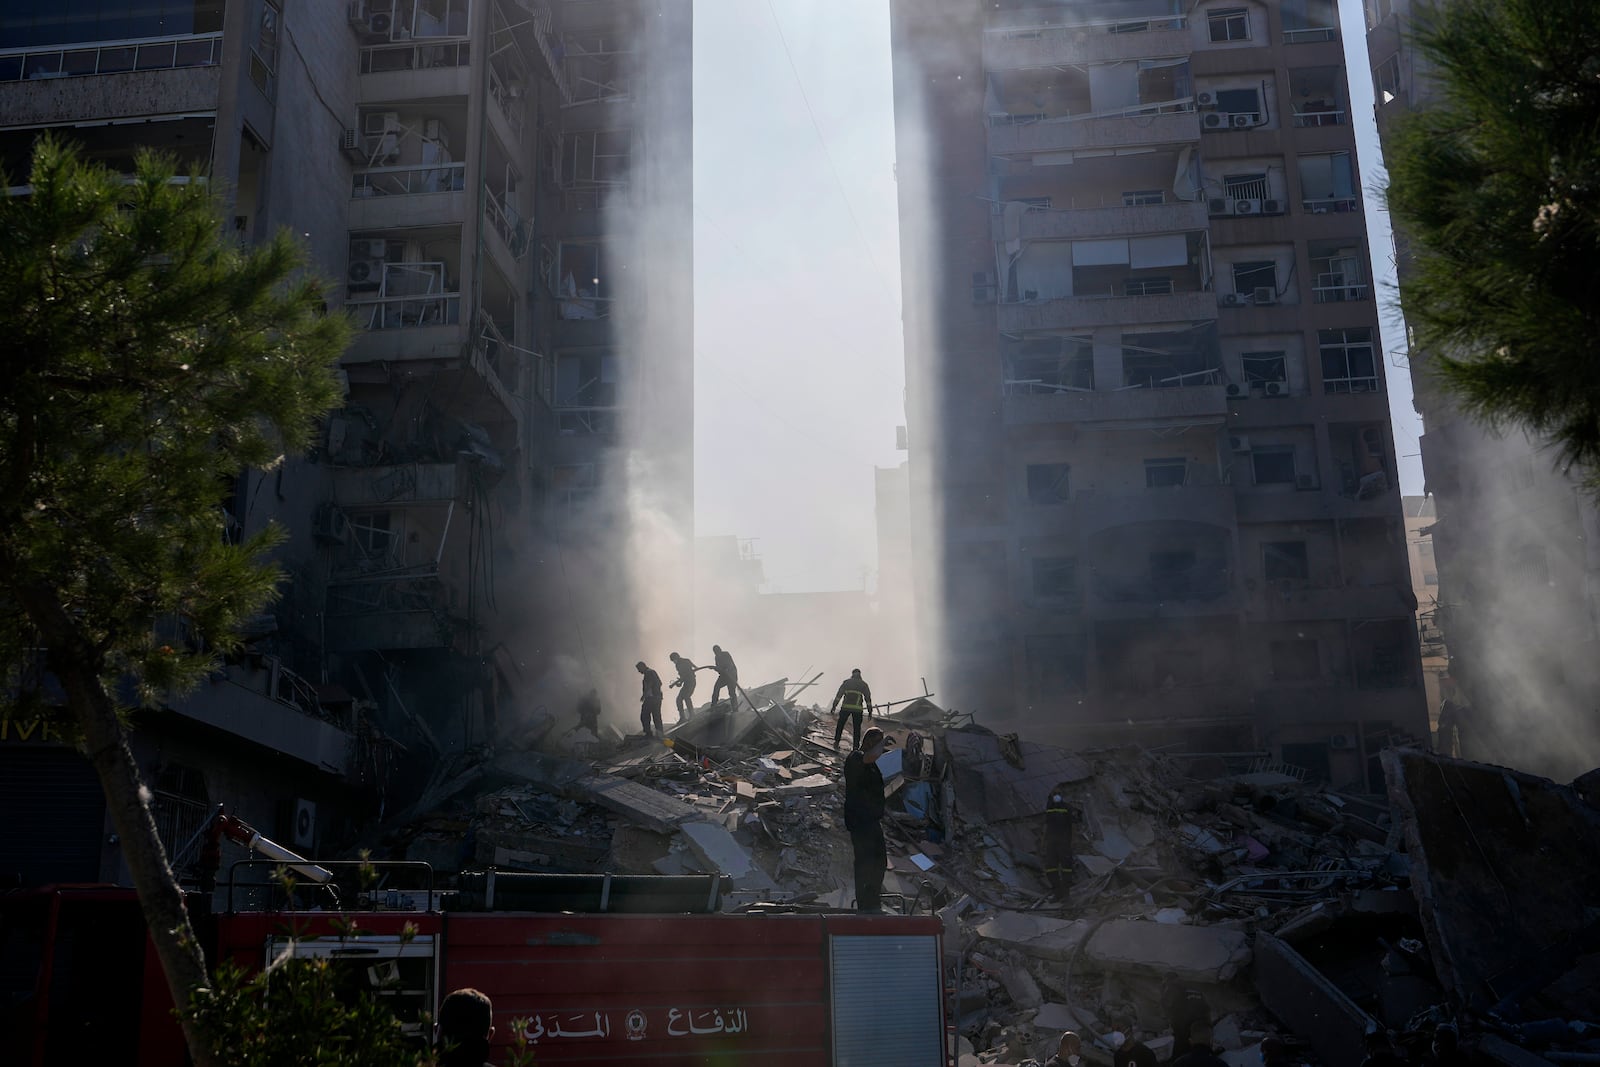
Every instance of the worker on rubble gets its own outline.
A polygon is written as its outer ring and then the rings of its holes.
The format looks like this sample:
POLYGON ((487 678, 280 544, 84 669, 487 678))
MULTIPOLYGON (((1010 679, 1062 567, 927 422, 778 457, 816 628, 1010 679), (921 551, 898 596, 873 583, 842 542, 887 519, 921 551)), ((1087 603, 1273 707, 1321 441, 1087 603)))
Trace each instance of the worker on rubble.
POLYGON ((737 668, 731 655, 718 645, 713 645, 714 663, 717 676, 710 704, 715 705, 722 690, 726 687, 729 694, 730 710, 737 710, 737 698, 739 693, 737 668))
POLYGON ((1136 1036, 1135 1020, 1128 1016, 1115 1025, 1115 1029, 1107 1036, 1107 1042, 1113 1050, 1113 1067, 1158 1067, 1158 1060, 1153 1050, 1136 1036))
POLYGON ((1075 873, 1075 857, 1072 839, 1074 814, 1067 802, 1065 788, 1063 783, 1050 792, 1044 817, 1043 854, 1046 877, 1056 898, 1065 901, 1075 873))
POLYGON ((661 710, 663 698, 663 685, 659 674, 640 660, 635 667, 642 676, 641 703, 640 718, 643 729, 643 733, 646 738, 664 736, 661 710))
POLYGON ((1161 987, 1161 1000, 1174 1040, 1171 1062, 1175 1063, 1191 1048, 1190 1031, 1197 1024, 1203 1024, 1209 1029, 1211 1017, 1210 1007, 1203 994, 1170 975, 1163 979, 1161 987))
POLYGON ((689 659, 673 651, 669 656, 679 676, 669 687, 682 689, 674 700, 680 722, 692 717, 694 709, 693 695, 696 685, 697 671, 710 668, 699 668, 689 659))
POLYGON ((1188 1031, 1188 1050, 1172 1061, 1173 1067, 1229 1067, 1225 1060, 1221 1059, 1213 1045, 1213 1032, 1209 1020, 1200 1020, 1192 1023, 1188 1031))
POLYGON ((1081 1038, 1076 1032, 1066 1031, 1060 1037, 1056 1054, 1046 1061, 1045 1067, 1078 1067, 1081 1061, 1081 1051, 1082 1045, 1081 1038))
POLYGON ((600 699, 596 688, 591 688, 579 701, 577 711, 580 727, 588 730, 598 736, 598 722, 601 712, 600 699))
POLYGON ((872 707, 871 687, 863 680, 860 668, 855 668, 850 676, 841 683, 830 707, 830 713, 838 712, 833 750, 838 749, 846 719, 852 720, 852 745, 857 749, 860 745, 863 712, 872 707))
POLYGON ((874 765, 893 743, 880 728, 872 727, 865 732, 860 745, 846 757, 843 771, 845 791, 843 817, 852 841, 857 910, 863 913, 882 914, 881 899, 887 859, 887 854, 882 825, 885 808, 883 773, 874 765))
POLYGON ((439 1067, 489 1067, 487 1060, 494 1031, 492 1002, 487 995, 474 988, 462 988, 449 993, 441 1003, 437 1022, 435 1051, 439 1053, 439 1067))

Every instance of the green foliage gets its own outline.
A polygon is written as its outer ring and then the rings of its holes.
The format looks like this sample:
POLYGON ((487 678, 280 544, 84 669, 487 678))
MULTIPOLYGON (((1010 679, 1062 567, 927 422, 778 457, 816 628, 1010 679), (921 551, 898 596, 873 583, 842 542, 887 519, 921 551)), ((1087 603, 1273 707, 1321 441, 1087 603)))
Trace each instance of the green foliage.
POLYGON ((1405 313, 1416 331, 1415 348, 1435 365, 1443 382, 1466 410, 1493 425, 1520 424, 1549 439, 1562 462, 1584 468, 1592 483, 1600 466, 1600 363, 1593 346, 1600 327, 1600 57, 1600 5, 1590 0, 1449 0, 1419 22, 1415 32, 1417 50, 1433 67, 1437 103, 1403 120, 1387 153, 1389 209, 1414 242, 1415 272, 1401 281, 1405 313))
POLYGON ((217 206, 202 180, 178 180, 170 161, 140 154, 131 180, 81 159, 75 151, 46 138, 34 150, 28 196, 0 197, 0 657, 15 669, 38 643, 22 605, 28 593, 47 594, 63 607, 92 650, 90 668, 110 693, 129 678, 144 703, 193 684, 235 643, 238 626, 272 599, 279 574, 263 557, 278 538, 272 530, 235 545, 225 540, 221 504, 231 481, 247 467, 268 468, 307 444, 313 425, 339 398, 334 369, 351 333, 346 318, 326 314, 319 282, 303 273, 303 257, 287 233, 256 249, 226 239, 217 206))

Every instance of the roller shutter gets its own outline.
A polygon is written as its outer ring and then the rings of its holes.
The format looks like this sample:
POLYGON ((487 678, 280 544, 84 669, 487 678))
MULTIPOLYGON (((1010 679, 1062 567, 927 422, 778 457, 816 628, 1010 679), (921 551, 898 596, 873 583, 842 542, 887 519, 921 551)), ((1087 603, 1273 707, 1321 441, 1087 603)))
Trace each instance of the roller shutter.
POLYGON ((100 873, 100 851, 105 805, 98 779, 88 760, 70 748, 28 744, 0 744, 0 879, 20 874, 23 885, 98 881, 100 873))
POLYGON ((942 1048, 942 996, 937 938, 930 936, 839 936, 830 938, 833 1039, 833 1064, 837 1067, 938 1067, 944 1063, 942 1048))

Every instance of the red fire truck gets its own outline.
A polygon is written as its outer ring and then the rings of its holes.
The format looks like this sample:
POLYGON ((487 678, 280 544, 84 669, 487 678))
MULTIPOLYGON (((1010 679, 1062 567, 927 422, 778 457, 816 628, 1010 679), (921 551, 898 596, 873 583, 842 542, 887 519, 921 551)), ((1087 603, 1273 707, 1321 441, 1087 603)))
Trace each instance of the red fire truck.
MULTIPOLYGON (((418 1031, 446 992, 466 985, 485 991, 494 1001, 498 1061, 521 1019, 539 1064, 645 1064, 666 1067, 727 1063, 804 1067, 858 1065, 937 1067, 948 1062, 941 971, 941 924, 934 916, 874 915, 777 907, 723 914, 719 878, 468 872, 450 894, 433 891, 426 866, 409 864, 414 888, 345 890, 337 907, 327 895, 285 901, 268 880, 240 887, 235 876, 249 861, 230 873, 226 908, 203 923, 214 961, 231 959, 252 970, 285 951, 325 959, 391 1002, 403 1024, 418 1031)), ((57 887, 0 898, 0 992, 7 1015, 0 1023, 0 1062, 43 1067, 91 1062, 180 1067, 183 1045, 131 890, 96 887, 57 887)), ((345 864, 300 864, 330 877, 317 893, 334 893, 345 864)))

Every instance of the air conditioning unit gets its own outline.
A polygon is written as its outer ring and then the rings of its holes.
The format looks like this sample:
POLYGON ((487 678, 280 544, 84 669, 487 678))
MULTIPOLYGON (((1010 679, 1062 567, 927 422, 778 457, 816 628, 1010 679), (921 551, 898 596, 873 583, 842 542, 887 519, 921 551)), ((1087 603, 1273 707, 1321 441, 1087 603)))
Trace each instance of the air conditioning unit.
POLYGON ((1248 437, 1243 435, 1229 435, 1228 440, 1228 445, 1231 452, 1238 453, 1247 453, 1251 451, 1250 442, 1248 437))
POLYGON ((1250 395, 1248 385, 1237 383, 1228 383, 1225 389, 1226 395, 1231 398, 1246 398, 1250 395))
POLYGON ((1232 203, 1228 198, 1208 198, 1208 214, 1212 216, 1221 216, 1230 214, 1232 211, 1232 203))
POLYGON ((1228 116, 1219 112, 1210 112, 1205 114, 1202 120, 1203 128, 1212 130, 1216 130, 1226 128, 1228 121, 1228 116))
POLYGON ((364 132, 370 136, 379 136, 398 133, 402 130, 399 112, 368 112, 364 117, 363 124, 364 132))
POLYGON ((986 272, 973 272, 971 280, 971 293, 972 303, 981 304, 993 303, 995 299, 995 283, 993 275, 986 272))
POLYGON ((1252 296, 1252 302, 1257 305, 1270 305, 1276 303, 1277 295, 1275 289, 1269 286, 1262 286, 1254 288, 1252 296))
POLYGON ((341 152, 361 154, 362 150, 361 136, 358 130, 350 128, 346 128, 341 131, 340 144, 341 152))
POLYGON ((1248 198, 1242 198, 1233 201, 1233 213, 1237 215, 1261 214, 1262 203, 1260 199, 1248 198))
POLYGON ((1329 739, 1328 745, 1330 749, 1337 750, 1352 750, 1356 748, 1355 740, 1353 736, 1341 733, 1332 735, 1329 739))
POLYGON ((368 32, 376 36, 388 37, 394 26, 392 12, 372 12, 367 18, 367 26, 368 32))
POLYGON ((1198 108, 1207 109, 1216 107, 1216 99, 1214 91, 1199 91, 1196 96, 1196 100, 1198 108))
POLYGON ((1314 475, 1309 473, 1302 473, 1296 475, 1295 485, 1297 490, 1316 490, 1318 487, 1316 479, 1314 475))
POLYGON ((1286 383, 1280 382, 1268 382, 1264 384, 1264 392, 1267 397, 1280 397, 1288 395, 1286 383))
POLYGON ((447 135, 441 119, 437 118, 426 118, 423 123, 423 137, 427 140, 437 143, 443 147, 448 148, 447 135))
POLYGON ((367 20, 367 9, 364 0, 351 0, 347 9, 347 19, 352 26, 363 26, 367 20))
POLYGON ((1257 124, 1258 118, 1255 114, 1247 113, 1235 113, 1230 116, 1230 124, 1232 128, 1239 129, 1252 127, 1257 124))
POLYGON ((294 804, 293 824, 291 828, 293 845, 298 848, 310 850, 316 847, 316 803, 300 797, 294 804))
POLYGON ((1279 215, 1285 213, 1284 201, 1277 199, 1265 199, 1261 201, 1261 213, 1269 215, 1279 215))
POLYGON ((1238 307, 1243 305, 1244 301, 1240 293, 1227 293, 1222 295, 1222 306, 1227 307, 1238 307))
POLYGON ((385 264, 383 260, 379 259, 356 258, 351 260, 347 274, 347 279, 350 286, 377 289, 381 286, 385 264))
POLYGON ((323 503, 316 508, 313 517, 313 536, 317 541, 329 544, 342 544, 347 542, 349 535, 349 526, 347 518, 343 511, 330 503, 323 503))

